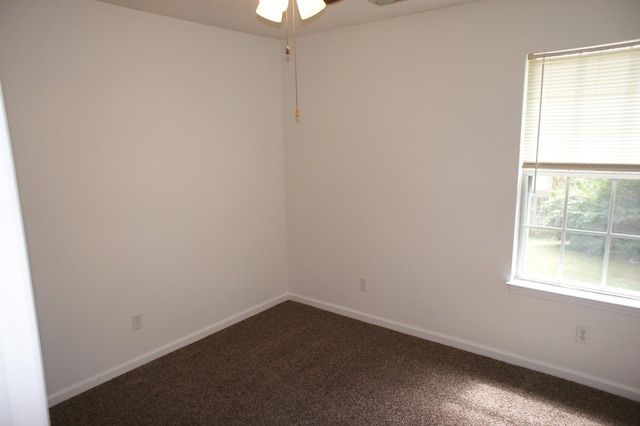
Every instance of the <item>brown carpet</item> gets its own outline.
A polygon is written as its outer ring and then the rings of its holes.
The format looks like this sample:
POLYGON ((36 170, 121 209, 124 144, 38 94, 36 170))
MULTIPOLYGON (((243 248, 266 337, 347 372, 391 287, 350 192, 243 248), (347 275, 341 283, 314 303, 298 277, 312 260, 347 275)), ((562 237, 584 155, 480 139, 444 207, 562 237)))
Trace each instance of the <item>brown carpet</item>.
POLYGON ((50 408, 52 425, 354 425, 640 425, 640 403, 550 376, 347 318, 298 303, 288 301, 50 408))

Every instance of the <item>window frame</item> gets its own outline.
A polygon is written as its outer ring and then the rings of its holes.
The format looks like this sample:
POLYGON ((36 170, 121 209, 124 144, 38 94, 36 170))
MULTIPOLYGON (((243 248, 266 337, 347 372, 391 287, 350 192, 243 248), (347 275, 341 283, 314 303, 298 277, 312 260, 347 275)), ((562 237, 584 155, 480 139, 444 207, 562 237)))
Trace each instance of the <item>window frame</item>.
MULTIPOLYGON (((640 164, 611 164, 607 165, 552 163, 537 163, 528 163, 522 159, 523 153, 524 133, 528 102, 527 95, 530 89, 529 72, 529 61, 537 57, 571 54, 571 51, 527 56, 527 62, 522 115, 521 155, 520 168, 518 175, 518 186, 511 273, 507 284, 511 293, 518 294, 594 308, 640 317, 640 295, 627 293, 623 291, 607 291, 601 281, 598 288, 582 286, 567 282, 541 279, 530 275, 522 274, 526 247, 527 230, 532 228, 526 223, 530 213, 529 208, 528 184, 529 176, 534 180, 536 175, 579 177, 640 180, 640 164)), ((593 48, 575 50, 572 52, 595 52, 608 49, 607 45, 593 48)), ((609 227, 605 233, 594 233, 610 239, 616 237, 609 227)), ((637 46, 639 41, 633 41, 618 46, 637 46)), ((571 231, 564 223, 562 228, 564 232, 571 231)), ((610 253, 603 252, 603 262, 610 253)), ((610 215, 614 207, 610 204, 610 215)), ((634 236, 630 239, 640 239, 634 236)), ((623 238, 629 237, 624 233, 623 238)), ((609 221, 614 220, 610 216, 609 221)))
MULTIPOLYGON (((613 219, 612 214, 615 207, 615 200, 609 207, 609 217, 606 231, 595 231, 574 229, 567 227, 565 222, 562 227, 549 227, 534 225, 529 222, 531 209, 530 202, 530 183, 535 177, 535 170, 526 167, 521 173, 520 196, 520 211, 518 235, 515 246, 515 267, 512 282, 528 282, 546 286, 560 287, 573 290, 579 293, 592 293, 596 295, 589 297, 598 300, 613 298, 618 299, 629 299, 637 302, 640 307, 640 295, 622 290, 618 291, 607 291, 601 280, 597 288, 566 281, 551 279, 524 273, 524 267, 528 230, 533 229, 545 230, 566 233, 578 233, 603 237, 608 240, 615 238, 623 238, 635 240, 640 240, 640 236, 614 233, 611 229, 613 219)), ((640 180, 640 173, 620 172, 592 172, 572 170, 557 170, 539 169, 536 176, 558 176, 570 178, 600 178, 618 181, 623 180, 640 180)), ((602 255, 603 261, 603 269, 610 259, 609 252, 605 249, 602 255)), ((564 208, 565 214, 568 207, 565 202, 564 208)), ((604 276, 607 271, 603 271, 604 276)))

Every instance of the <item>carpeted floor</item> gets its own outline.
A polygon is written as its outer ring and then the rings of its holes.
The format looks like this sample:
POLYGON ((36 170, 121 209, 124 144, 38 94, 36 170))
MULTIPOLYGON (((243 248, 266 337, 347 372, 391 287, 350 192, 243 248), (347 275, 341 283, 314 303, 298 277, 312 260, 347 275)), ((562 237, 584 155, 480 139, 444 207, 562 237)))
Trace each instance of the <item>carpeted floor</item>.
POLYGON ((277 306, 55 406, 50 409, 52 425, 400 425, 640 425, 640 403, 550 376, 354 320, 290 301, 277 306))

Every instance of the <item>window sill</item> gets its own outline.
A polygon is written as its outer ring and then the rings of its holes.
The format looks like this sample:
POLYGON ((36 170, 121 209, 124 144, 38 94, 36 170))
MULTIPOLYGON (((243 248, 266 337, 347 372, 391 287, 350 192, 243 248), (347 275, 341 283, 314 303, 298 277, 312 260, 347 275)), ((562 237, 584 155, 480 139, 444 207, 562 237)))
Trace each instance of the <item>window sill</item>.
POLYGON ((604 310, 636 317, 640 317, 640 300, 595 293, 547 284, 530 281, 513 279, 507 282, 511 293, 530 296, 582 306, 604 310))

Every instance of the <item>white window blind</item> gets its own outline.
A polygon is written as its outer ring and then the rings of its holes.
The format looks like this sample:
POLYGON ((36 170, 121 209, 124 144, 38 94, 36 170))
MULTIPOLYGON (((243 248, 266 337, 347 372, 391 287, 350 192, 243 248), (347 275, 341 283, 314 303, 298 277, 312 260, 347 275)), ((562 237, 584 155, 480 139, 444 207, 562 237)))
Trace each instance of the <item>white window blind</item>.
POLYGON ((640 41, 619 45, 560 54, 531 55, 528 61, 528 88, 524 121, 522 155, 523 166, 558 167, 581 169, 587 168, 640 170, 640 41))

